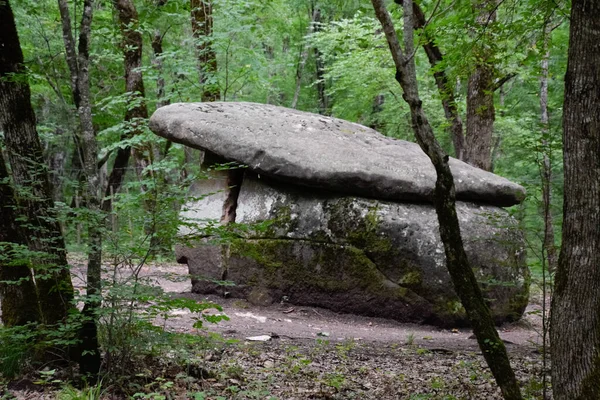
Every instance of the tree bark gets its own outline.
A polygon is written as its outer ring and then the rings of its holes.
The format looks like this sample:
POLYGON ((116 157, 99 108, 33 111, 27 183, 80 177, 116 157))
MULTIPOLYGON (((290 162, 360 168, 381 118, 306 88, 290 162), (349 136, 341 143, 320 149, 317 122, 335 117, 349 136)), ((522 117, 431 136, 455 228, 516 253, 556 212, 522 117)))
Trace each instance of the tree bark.
MULTIPOLYGON (((490 172, 492 165, 492 147, 493 127, 495 118, 494 95, 495 86, 494 79, 494 67, 491 63, 491 50, 485 45, 485 40, 493 40, 493 38, 488 38, 481 34, 474 47, 476 62, 475 69, 468 79, 467 94, 467 115, 465 161, 472 165, 490 172)), ((497 0, 475 0, 474 7, 476 14, 476 22, 480 30, 488 30, 490 24, 494 23, 496 19, 497 0)))
POLYGON ((404 0, 404 53, 400 47, 391 18, 384 5, 384 0, 371 0, 377 17, 381 23, 396 67, 396 78, 403 90, 403 98, 410 107, 412 125, 417 141, 422 149, 428 156, 436 169, 437 177, 435 188, 434 202, 438 218, 441 239, 444 245, 447 266, 456 292, 464 307, 483 355, 505 399, 522 399, 519 386, 510 364, 506 349, 496 330, 489 308, 486 304, 464 249, 455 204, 456 195, 453 177, 448 163, 449 159, 435 138, 433 131, 422 108, 422 102, 419 97, 413 49, 413 9, 411 0, 404 0))
POLYGON ((19 254, 19 246, 26 246, 23 228, 17 224, 16 205, 13 190, 9 182, 9 176, 3 156, 0 149, 0 292, 2 319, 3 324, 8 327, 24 325, 30 322, 40 322, 40 312, 36 289, 28 260, 23 254, 19 254))
POLYGON ((5 137, 5 143, 12 169, 13 180, 18 191, 18 203, 26 215, 28 245, 31 250, 44 255, 43 259, 36 259, 34 269, 43 322, 50 325, 55 324, 65 319, 71 307, 74 293, 66 257, 65 245, 54 207, 47 169, 44 164, 41 144, 37 133, 35 116, 31 104, 30 89, 26 79, 22 53, 12 11, 8 1, 2 1, 0 5, 0 111, 0 121, 5 137))
POLYGON ((198 66, 200 77, 200 82, 202 89, 201 98, 203 102, 219 101, 220 95, 219 87, 216 81, 217 65, 216 54, 213 48, 213 40, 212 36, 213 29, 212 0, 190 0, 191 12, 191 21, 193 36, 197 43, 196 48, 198 56, 198 66))
POLYGON ((543 53, 541 67, 542 74, 540 78, 540 120, 542 132, 542 157, 541 174, 544 226, 543 248, 546 255, 547 265, 548 271, 552 274, 556 269, 557 262, 556 249, 553 220, 551 209, 552 191, 552 174, 551 155, 548 104, 549 56, 550 58, 549 45, 549 37, 551 33, 549 21, 544 28, 543 49, 543 53))
MULTIPOLYGON (((465 158, 465 141, 463 129, 463 122, 457 107, 455 99, 455 92, 453 86, 449 81, 444 70, 440 70, 437 66, 442 62, 444 58, 441 51, 430 34, 424 31, 424 38, 423 47, 433 71, 433 75, 442 101, 445 117, 450 125, 450 131, 456 158, 462 160, 465 158)), ((417 3, 413 2, 414 30, 423 30, 427 22, 423 11, 417 3)), ((402 5, 404 0, 395 0, 396 3, 402 5)))
POLYGON ((100 369, 101 362, 97 331, 97 317, 101 302, 102 287, 101 278, 102 244, 102 227, 105 222, 104 213, 100 210, 101 197, 100 176, 98 161, 98 149, 95 130, 93 126, 89 78, 89 47, 91 32, 91 25, 93 14, 93 0, 84 0, 80 25, 78 47, 76 52, 74 39, 71 33, 71 19, 69 13, 67 0, 58 0, 63 30, 63 38, 65 46, 68 67, 70 71, 72 95, 78 112, 80 128, 80 151, 82 158, 86 183, 83 190, 85 204, 88 210, 88 261, 85 305, 83 311, 84 320, 80 335, 81 342, 80 351, 80 369, 83 374, 97 375, 100 369))
POLYGON ((563 123, 564 192, 563 239, 555 281, 555 288, 551 312, 551 328, 552 384, 555 399, 560 400, 600 399, 600 89, 600 5, 600 0, 573 0, 571 9, 568 60, 565 84, 563 123))
MULTIPOLYGON (((119 24, 123 39, 124 64, 125 68, 126 91, 129 95, 128 106, 124 120, 131 127, 128 134, 123 135, 122 140, 140 133, 148 117, 148 113, 145 98, 145 91, 141 69, 142 65, 142 50, 143 42, 141 34, 137 29, 138 23, 138 15, 134 3, 130 0, 113 0, 113 5, 118 15, 119 24)), ((133 149, 129 146, 118 149, 105 193, 105 199, 102 203, 102 210, 109 212, 112 208, 112 195, 118 192, 123 181, 132 151, 136 162, 136 170, 139 172, 149 165, 149 158, 145 152, 150 150, 142 147, 133 149)))

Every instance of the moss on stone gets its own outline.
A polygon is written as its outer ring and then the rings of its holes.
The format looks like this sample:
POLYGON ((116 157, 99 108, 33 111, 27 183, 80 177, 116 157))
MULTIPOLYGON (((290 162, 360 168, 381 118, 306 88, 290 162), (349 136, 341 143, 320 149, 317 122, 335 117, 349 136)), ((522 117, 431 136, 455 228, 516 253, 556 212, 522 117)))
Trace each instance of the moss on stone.
POLYGON ((464 316, 466 315, 466 311, 463 306, 461 302, 457 299, 458 300, 452 300, 447 302, 446 305, 446 310, 449 315, 456 316, 464 316))
POLYGON ((331 293, 338 293, 358 289, 379 296, 386 296, 400 298, 404 297, 408 292, 407 288, 387 287, 384 283, 385 278, 370 259, 365 254, 363 250, 352 246, 346 246, 297 240, 293 241, 278 239, 260 239, 258 240, 245 240, 236 241, 231 248, 231 257, 240 257, 252 260, 259 270, 257 279, 246 283, 255 286, 264 286, 286 290, 290 288, 303 288, 331 293), (305 250, 301 247, 293 249, 293 246, 308 246, 303 255, 297 253, 305 250))
POLYGON ((390 239, 380 233, 380 221, 377 213, 379 207, 377 203, 373 206, 369 207, 367 214, 363 219, 356 219, 360 223, 352 230, 348 230, 347 239, 349 243, 369 253, 385 253, 391 251, 392 247, 392 244, 390 239))
POLYGON ((412 270, 402 276, 402 277, 398 283, 402 286, 412 287, 421 285, 422 281, 422 277, 420 272, 416 270, 412 270))
POLYGON ((292 232, 296 230, 297 226, 297 222, 292 216, 292 209, 290 205, 283 204, 279 204, 274 207, 274 213, 276 217, 271 221, 273 222, 265 234, 269 237, 276 237, 278 232, 279 231, 292 232))
POLYGON ((274 241, 268 240, 253 240, 251 241, 243 239, 233 240, 230 249, 230 256, 240 256, 252 259, 264 267, 271 269, 277 269, 281 267, 282 263, 278 259, 271 256, 274 250, 273 245, 274 241))

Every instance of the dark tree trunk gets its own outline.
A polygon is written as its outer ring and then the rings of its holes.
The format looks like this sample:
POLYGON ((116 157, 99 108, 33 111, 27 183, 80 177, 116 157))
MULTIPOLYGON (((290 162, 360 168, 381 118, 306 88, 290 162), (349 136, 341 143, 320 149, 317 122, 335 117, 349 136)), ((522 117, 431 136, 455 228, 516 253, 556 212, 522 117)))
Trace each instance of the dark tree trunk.
POLYGON ((8 1, 2 1, 0 7, 0 118, 5 137, 5 142, 15 185, 19 188, 19 195, 18 202, 26 216, 28 245, 31 250, 46 254, 42 259, 36 259, 34 269, 43 322, 47 324, 55 324, 65 319, 72 305, 73 295, 73 288, 68 267, 64 241, 54 208, 47 169, 44 165, 42 148, 36 129, 35 115, 31 106, 30 89, 24 74, 23 59, 13 14, 8 1))
POLYGON ((396 78, 404 91, 403 96, 410 108, 412 124, 417 141, 422 149, 428 156, 436 169, 437 177, 435 188, 434 202, 438 218, 441 239, 444 245, 447 266, 456 292, 464 307, 483 355, 505 399, 522 399, 519 386, 510 364, 506 349, 496 330, 490 311, 486 304, 464 249, 455 204, 456 195, 453 177, 448 162, 449 158, 435 138, 433 131, 423 110, 419 96, 413 52, 413 9, 411 0, 404 0, 404 53, 398 41, 391 18, 384 5, 384 0, 371 0, 376 14, 382 26, 391 51, 396 68, 396 78), (403 55, 408 54, 408 59, 403 55))
POLYGON ((24 230, 17 223, 16 205, 12 188, 9 182, 9 176, 3 156, 0 149, 0 292, 2 319, 3 324, 8 327, 22 325, 27 323, 40 321, 40 313, 36 290, 28 259, 23 254, 19 254, 19 246, 26 246, 26 240, 24 236, 24 230))
POLYGON ((201 98, 203 102, 219 101, 220 96, 219 87, 216 81, 217 64, 216 55, 212 45, 213 43, 212 33, 213 29, 212 0, 190 0, 191 12, 191 21, 193 36, 197 42, 196 46, 199 64, 198 65, 202 90, 201 98))
POLYGON ((88 210, 88 259, 86 297, 83 312, 84 319, 80 337, 81 341, 80 352, 81 356, 80 367, 82 373, 96 376, 100 369, 101 360, 97 332, 97 317, 101 302, 100 297, 102 292, 101 275, 102 245, 102 233, 101 229, 105 222, 105 218, 100 208, 100 175, 98 163, 98 149, 95 130, 93 126, 90 96, 89 71, 89 48, 93 10, 93 0, 84 0, 82 12, 82 18, 79 29, 79 44, 76 52, 75 47, 75 41, 71 34, 71 19, 69 13, 67 0, 58 0, 61 18, 67 61, 70 70, 72 94, 78 112, 80 128, 80 135, 79 150, 83 159, 84 173, 86 183, 83 190, 85 203, 88 210))
MULTIPOLYGON (((475 69, 468 79, 467 94, 467 109, 466 138, 465 161, 472 165, 490 172, 492 165, 493 128, 495 119, 494 92, 496 86, 494 80, 495 69, 490 60, 492 52, 485 45, 484 40, 494 40, 480 35, 478 42, 474 46, 476 61, 475 69)), ((490 24, 494 23, 496 19, 497 0, 475 0, 474 7, 476 14, 476 22, 480 30, 488 33, 490 24)))
MULTIPOLYGON (((113 4, 118 15, 119 24, 123 39, 122 45, 124 56, 126 91, 129 95, 128 106, 125 116, 125 122, 130 125, 130 133, 123 135, 122 140, 142 132, 143 125, 147 123, 148 113, 145 101, 145 91, 141 69, 142 65, 142 48, 143 42, 141 34, 138 29, 138 16, 135 6, 131 0, 113 0, 113 4)), ((105 193, 105 199, 102 204, 102 210, 109 212, 112 208, 112 195, 118 192, 123 181, 132 151, 131 146, 118 149, 105 193)), ((149 149, 140 147, 133 150, 137 171, 141 171, 149 165, 149 149)))
POLYGON ((381 118, 378 114, 383 111, 383 107, 385 103, 385 97, 382 93, 374 97, 371 114, 372 121, 369 127, 376 130, 380 130, 383 124, 382 123, 381 118))
MULTIPOLYGON (((431 67, 434 71, 433 75, 442 100, 442 104, 445 116, 450 125, 450 130, 456 159, 464 160, 465 156, 465 142, 462 119, 458 111, 455 99, 455 94, 453 84, 449 82, 444 70, 440 70, 438 66, 443 60, 443 54, 429 33, 424 32, 425 40, 422 46, 428 58, 431 67)), ((422 30, 426 24, 425 14, 418 4, 413 2, 414 30, 422 30)), ((402 4, 403 0, 394 0, 398 4, 402 4)))
POLYGON ((600 399, 600 89, 600 0, 573 0, 570 21, 570 39, 565 86, 563 121, 564 193, 563 240, 555 281, 555 287, 551 313, 552 386, 556 400, 577 400, 600 399))

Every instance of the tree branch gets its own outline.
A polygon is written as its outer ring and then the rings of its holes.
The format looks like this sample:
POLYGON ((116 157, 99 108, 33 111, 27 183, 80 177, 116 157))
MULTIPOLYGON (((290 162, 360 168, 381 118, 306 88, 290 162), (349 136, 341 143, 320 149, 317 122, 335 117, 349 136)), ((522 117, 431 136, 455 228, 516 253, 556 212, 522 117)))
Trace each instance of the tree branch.
POLYGON ((503 85, 511 79, 517 76, 519 74, 515 73, 510 73, 497 80, 494 84, 492 89, 495 91, 502 87, 503 85))

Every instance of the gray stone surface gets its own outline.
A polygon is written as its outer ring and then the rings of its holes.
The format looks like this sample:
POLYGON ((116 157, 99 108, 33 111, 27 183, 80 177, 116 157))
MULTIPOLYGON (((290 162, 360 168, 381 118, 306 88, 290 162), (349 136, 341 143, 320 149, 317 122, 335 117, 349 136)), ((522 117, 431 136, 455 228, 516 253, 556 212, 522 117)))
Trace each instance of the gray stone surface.
POLYGON ((218 223, 222 217, 223 211, 223 205, 226 200, 229 193, 229 188, 227 184, 227 171, 212 171, 207 174, 207 179, 198 181, 192 184, 189 192, 190 196, 187 201, 180 210, 180 218, 188 223, 179 227, 179 235, 188 235, 211 224, 218 223))
MULTIPOLYGON (((435 180, 435 172, 429 160, 416 144, 386 137, 369 128, 342 120, 270 105, 247 103, 179 103, 157 109, 150 121, 150 127, 156 134, 182 144, 212 152, 228 160, 244 164, 257 173, 286 182, 364 197, 400 201, 431 201, 435 180)), ((515 205, 524 198, 524 188, 494 174, 475 168, 452 158, 450 163, 455 179, 458 199, 502 206, 515 205)))
MULTIPOLYGON (((316 192, 270 180, 248 172, 244 179, 238 201, 236 221, 247 224, 269 220, 274 222, 265 230, 252 232, 229 246, 219 246, 203 243, 191 248, 178 248, 178 255, 185 258, 193 275, 207 278, 193 280, 193 290, 200 293, 225 292, 263 304, 287 299, 294 304, 321 306, 337 311, 392 318, 400 321, 423 322, 446 326, 457 326, 466 323, 465 314, 453 290, 445 264, 443 246, 439 237, 436 213, 432 205, 403 203, 316 192), (220 287, 209 279, 224 279, 235 282, 236 286, 220 287)), ((524 261, 523 242, 514 222, 500 207, 459 202, 457 208, 467 252, 497 322, 519 319, 527 303, 528 274, 524 261)), ((211 209, 197 209, 197 217, 202 220, 211 209)))

